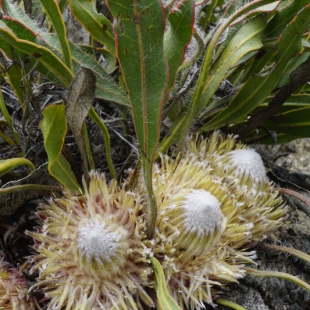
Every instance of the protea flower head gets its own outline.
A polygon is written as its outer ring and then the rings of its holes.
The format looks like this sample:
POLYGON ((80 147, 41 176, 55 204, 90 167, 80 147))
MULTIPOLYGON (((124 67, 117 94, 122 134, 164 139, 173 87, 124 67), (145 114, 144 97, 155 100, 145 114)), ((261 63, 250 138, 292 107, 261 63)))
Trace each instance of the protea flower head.
POLYGON ((170 253, 175 260, 183 263, 195 256, 202 255, 206 249, 212 247, 217 242, 224 227, 225 223, 221 209, 222 199, 219 199, 214 195, 221 196, 217 193, 221 193, 224 198, 225 193, 216 179, 210 176, 208 172, 208 168, 204 169, 201 166, 194 164, 190 158, 184 159, 180 157, 175 160, 173 160, 166 156, 162 158, 161 168, 158 164, 154 167, 153 184, 155 196, 158 206, 158 218, 157 225, 158 231, 166 241, 167 245, 173 244, 178 253, 170 253))
POLYGON ((35 310, 35 305, 34 301, 32 297, 28 295, 28 291, 29 285, 28 281, 18 269, 12 266, 2 257, 0 260, 0 309, 15 310, 35 310))
MULTIPOLYGON (((178 301, 182 308, 187 309, 203 308, 204 301, 211 303, 215 293, 212 286, 234 281, 244 275, 244 268, 240 267, 237 260, 233 265, 229 264, 231 258, 226 255, 225 243, 222 243, 222 234, 235 218, 239 207, 237 200, 228 196, 225 189, 221 183, 221 178, 213 175, 211 166, 205 162, 198 162, 194 156, 184 156, 180 155, 175 159, 163 155, 161 162, 155 165, 153 171, 153 189, 158 208, 158 215, 155 238, 154 255, 162 264, 171 294, 178 301)), ((248 225, 241 225, 238 230, 249 230, 248 225)))
POLYGON ((208 162, 212 168, 213 174, 222 177, 222 181, 227 189, 227 193, 239 201, 243 206, 239 213, 239 219, 245 222, 254 224, 251 230, 252 238, 257 241, 265 237, 276 229, 281 223, 280 219, 284 217, 286 210, 283 205, 283 201, 274 187, 273 182, 269 181, 266 172, 263 162, 259 154, 253 149, 246 148, 246 146, 236 141, 236 137, 230 136, 225 137, 218 132, 214 132, 208 139, 202 141, 192 140, 188 143, 188 151, 190 155, 195 157, 198 162, 208 162))
POLYGON ((35 241, 34 249, 38 252, 33 256, 34 265, 31 271, 38 271, 38 282, 32 289, 39 288, 43 290, 46 298, 50 300, 47 309, 83 309, 87 310, 104 309, 136 309, 141 308, 139 300, 140 298, 151 307, 153 303, 142 286, 148 286, 151 271, 148 259, 150 251, 141 241, 144 237, 145 223, 138 196, 122 188, 118 188, 116 182, 112 180, 108 185, 103 175, 95 172, 91 172, 89 186, 85 186, 85 196, 75 196, 71 193, 66 193, 65 198, 51 200, 48 204, 41 206, 38 214, 42 221, 42 227, 36 232, 27 232, 35 241))
POLYGON ((154 255, 161 262, 171 294, 184 309, 204 309, 204 302, 212 303, 218 292, 215 288, 237 280, 245 274, 245 263, 252 263, 256 257, 255 251, 248 248, 253 241, 260 241, 273 232, 280 225, 285 212, 282 200, 274 189, 273 184, 268 181, 262 161, 259 155, 254 151, 246 149, 244 145, 237 143, 234 137, 230 136, 226 138, 215 132, 208 140, 202 141, 193 140, 188 143, 188 150, 171 158, 163 155, 160 163, 153 166, 153 189, 158 208, 158 215, 155 238, 154 255), (255 188, 252 194, 247 193, 251 190, 250 185, 255 188), (242 153, 242 166, 239 161, 242 153))

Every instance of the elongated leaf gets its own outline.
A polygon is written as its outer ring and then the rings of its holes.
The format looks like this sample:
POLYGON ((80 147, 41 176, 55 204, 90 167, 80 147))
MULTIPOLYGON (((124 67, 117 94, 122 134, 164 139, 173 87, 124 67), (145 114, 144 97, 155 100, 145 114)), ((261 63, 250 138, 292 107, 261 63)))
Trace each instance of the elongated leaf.
POLYGON ((302 137, 309 137, 310 133, 310 106, 302 108, 286 112, 274 117, 270 121, 262 123, 262 126, 266 126, 268 128, 276 130, 278 132, 286 133, 286 134, 294 136, 297 138, 302 137))
POLYGON ((176 301, 172 298, 168 291, 166 284, 164 273, 162 267, 159 262, 155 257, 151 257, 151 261, 152 263, 155 276, 155 287, 157 298, 157 305, 159 310, 181 310, 181 308, 177 305, 176 301))
POLYGON ((40 0, 41 4, 42 5, 50 20, 54 28, 61 46, 64 60, 64 62, 68 68, 68 69, 72 71, 72 62, 70 50, 68 41, 66 35, 66 30, 64 22, 58 4, 54 1, 56 0, 40 0))
POLYGON ((156 204, 152 193, 151 174, 153 161, 155 152, 159 137, 159 127, 162 109, 166 92, 168 76, 168 72, 164 52, 163 39, 165 28, 164 12, 160 2, 156 0, 139 0, 137 1, 127 0, 117 1, 108 1, 109 8, 115 19, 114 24, 114 28, 116 39, 116 52, 122 71, 131 103, 136 133, 141 150, 144 176, 151 206, 150 219, 148 230, 148 236, 151 237, 154 231, 156 218, 156 204))
MULTIPOLYGON (((292 94, 279 109, 278 112, 281 113, 288 112, 294 110, 296 110, 302 108, 310 107, 310 94, 306 94, 300 93, 302 94, 292 94)), ((274 96, 269 96, 263 103, 258 106, 253 110, 253 114, 254 114, 263 108, 265 108, 268 106, 268 102, 274 98, 274 96)))
POLYGON ((43 134, 44 138, 44 146, 49 159, 48 169, 51 175, 54 177, 67 188, 73 191, 78 191, 79 187, 78 183, 75 177, 72 172, 71 167, 69 163, 61 153, 64 141, 65 136, 67 131, 67 124, 65 114, 65 107, 63 102, 57 104, 53 104, 48 106, 44 109, 43 114, 44 119, 40 122, 40 128, 43 134))
POLYGON ((70 88, 67 102, 66 107, 66 114, 68 122, 70 126, 76 142, 79 148, 81 156, 83 161, 84 173, 85 179, 88 180, 88 164, 86 151, 85 142, 83 138, 82 130, 84 122, 92 106, 93 101, 95 96, 96 77, 92 70, 84 67, 82 67, 77 73, 71 84, 70 88))
POLYGON ((22 52, 35 57, 40 62, 49 70, 54 74, 59 77, 59 78, 65 86, 69 86, 73 76, 71 72, 57 56, 48 49, 39 45, 26 40, 19 39, 9 30, 2 27, 0 29, 0 36, 11 45, 15 49, 22 52))
POLYGON ((12 159, 0 160, 0 176, 1 176, 9 172, 19 166, 26 165, 30 168, 31 171, 35 170, 35 167, 32 162, 25 158, 10 158, 12 159))
POLYGON ((246 4, 239 9, 226 20, 219 24, 219 26, 212 37, 207 47, 200 71, 199 79, 198 80, 194 92, 187 114, 187 116, 181 130, 180 135, 180 145, 182 145, 189 130, 194 120, 200 112, 203 107, 201 103, 201 96, 204 89, 204 85, 207 79, 208 74, 210 69, 212 60, 216 46, 224 32, 234 21, 250 12, 257 14, 259 11, 259 7, 260 7, 266 4, 270 4, 270 1, 256 0, 246 4), (254 12, 255 8, 257 11, 254 12))
MULTIPOLYGON (((262 244, 262 247, 265 248, 282 252, 293 255, 299 258, 304 260, 309 263, 310 263, 310 255, 301 251, 297 250, 298 249, 282 246, 269 244, 265 243, 267 244, 262 244)), ((284 189, 279 189, 280 192, 287 195, 291 195, 296 198, 299 199, 310 207, 310 202, 309 198, 299 193, 289 189, 283 188, 284 189)))
POLYGON ((290 83, 289 75, 295 70, 304 62, 305 62, 310 55, 310 52, 304 52, 299 54, 293 58, 291 60, 286 67, 283 75, 278 85, 278 88, 290 83))
POLYGON ((246 269, 247 274, 254 275, 252 276, 267 277, 275 277, 287 280, 296 284, 307 291, 310 292, 310 285, 304 281, 300 279, 296 276, 294 276, 288 273, 275 271, 269 270, 261 270, 249 268, 246 269))
POLYGON ((299 53, 302 48, 302 44, 301 37, 310 22, 310 5, 309 5, 297 15, 295 17, 286 28, 277 41, 278 55, 278 61, 273 70, 269 74, 264 76, 254 75, 246 82, 230 103, 229 106, 220 113, 204 126, 199 131, 216 129, 224 125, 241 117, 246 117, 248 113, 252 110, 268 96, 277 85, 289 60, 299 53))
POLYGON ((61 12, 63 12, 68 3, 69 0, 59 0, 58 3, 59 8, 61 12))
POLYGON ((10 85, 14 91, 16 96, 17 96, 18 100, 23 108, 24 108, 23 103, 24 100, 23 95, 23 87, 22 80, 23 76, 22 71, 20 64, 16 62, 17 63, 12 63, 6 71, 6 75, 8 79, 10 85))
POLYGON ((226 306, 231 309, 238 310, 245 310, 247 309, 243 307, 238 304, 235 303, 221 298, 217 298, 215 301, 216 304, 226 306))
POLYGON ((236 34, 229 43, 215 62, 207 76, 205 84, 203 90, 198 108, 199 111, 207 104, 214 94, 227 74, 228 70, 233 66, 241 59, 246 55, 254 51, 258 51, 262 46, 262 40, 261 42, 262 35, 265 25, 265 20, 262 16, 258 16, 242 27, 236 34))
POLYGON ((15 181, 11 181, 3 185, 0 189, 0 216, 4 216, 13 214, 19 206, 25 206, 25 201, 27 201, 42 196, 51 194, 51 192, 55 192, 64 189, 55 185, 57 185, 55 179, 51 177, 47 170, 47 163, 44 163, 26 176, 15 181), (40 179, 40 185, 34 184, 40 179))
MULTIPOLYGON (((4 99, 2 93, 1 84, 0 87, 0 111, 4 118, 6 122, 6 123, 10 129, 14 136, 15 142, 18 144, 20 144, 19 136, 18 135, 15 131, 13 125, 12 118, 5 104, 4 99)), ((7 139, 8 142, 11 140, 7 139)))
POLYGON ((111 23, 104 15, 100 14, 95 11, 95 5, 94 1, 90 0, 70 0, 69 2, 71 10, 76 19, 80 22, 95 39, 106 47, 109 52, 113 55, 115 55, 115 45, 114 38, 112 34, 112 27, 111 23))
POLYGON ((297 13, 310 3, 309 0, 300 0, 296 1, 289 1, 285 5, 281 6, 277 9, 277 13, 268 24, 265 34, 266 37, 278 37, 286 26, 297 13))
POLYGON ((107 74, 102 68, 98 62, 87 54, 87 53, 83 51, 78 47, 71 43, 70 42, 70 46, 74 63, 74 71, 76 72, 82 65, 85 67, 91 68, 96 75, 96 97, 122 105, 130 108, 130 103, 129 99, 124 92, 123 93, 116 84, 107 74))
POLYGON ((168 62, 169 68, 169 89, 172 87, 175 80, 176 74, 179 68, 182 64, 184 60, 184 56, 186 48, 190 41, 192 37, 194 30, 193 24, 195 16, 194 5, 194 1, 190 0, 184 0, 178 2, 177 6, 170 12, 168 16, 169 24, 168 30, 166 32, 164 38, 164 42, 165 54, 168 62))
MULTIPOLYGON (((102 99, 120 104, 129 107, 130 103, 128 97, 119 89, 114 81, 110 78, 97 61, 79 47, 69 42, 70 49, 72 54, 73 66, 74 73, 80 69, 81 65, 91 68, 95 72, 97 79, 97 83, 96 96, 102 99)), ((27 37, 27 39, 50 50, 61 60, 62 55, 61 48, 58 39, 52 34, 45 32, 41 29, 21 10, 16 6, 7 0, 0 0, 0 3, 5 11, 15 23, 18 31, 14 34, 20 39, 27 37)), ((51 71, 40 63, 38 63, 35 68, 52 81, 63 83, 63 78, 57 76, 51 71)), ((4 49, 9 58, 14 59, 14 56, 10 45, 0 37, 1 48, 4 49)), ((0 21, 0 29, 2 28, 9 30, 7 26, 0 21)), ((7 22, 4 17, 3 22, 7 22)), ((72 75, 70 81, 71 84, 72 75)))

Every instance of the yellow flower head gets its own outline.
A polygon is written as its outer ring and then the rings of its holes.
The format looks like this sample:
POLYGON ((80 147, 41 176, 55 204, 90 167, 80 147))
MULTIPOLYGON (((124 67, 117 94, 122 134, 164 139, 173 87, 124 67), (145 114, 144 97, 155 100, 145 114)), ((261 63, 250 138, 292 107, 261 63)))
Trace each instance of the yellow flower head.
POLYGON ((79 309, 92 310, 99 309, 137 309, 141 307, 138 299, 142 298, 150 307, 154 304, 143 288, 149 284, 149 277, 151 270, 148 258, 150 252, 141 241, 144 237, 145 224, 142 220, 144 212, 140 209, 139 198, 131 192, 118 188, 115 181, 107 184, 103 175, 92 171, 89 186, 85 190, 85 195, 79 197, 67 192, 65 198, 51 200, 48 205, 42 205, 38 214, 43 219, 42 228, 37 232, 27 232, 35 241, 34 249, 38 253, 33 255, 34 266, 31 270, 39 272, 38 282, 34 287, 42 288, 49 303, 46 309, 79 309), (136 220, 139 212, 140 220, 136 220))

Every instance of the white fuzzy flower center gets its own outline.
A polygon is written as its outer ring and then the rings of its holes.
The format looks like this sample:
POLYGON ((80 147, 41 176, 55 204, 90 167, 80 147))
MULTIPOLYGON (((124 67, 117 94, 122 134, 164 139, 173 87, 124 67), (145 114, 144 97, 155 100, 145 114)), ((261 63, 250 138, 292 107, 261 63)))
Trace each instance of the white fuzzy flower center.
POLYGON ((117 231, 112 231, 113 228, 104 221, 97 218, 85 222, 78 228, 77 239, 77 248, 78 252, 86 258, 89 263, 93 258, 99 263, 106 261, 109 263, 116 254, 122 240, 126 236, 126 232, 122 227, 118 227, 117 231))
POLYGON ((200 189, 202 190, 194 190, 185 196, 183 208, 184 212, 184 224, 186 231, 194 232, 201 236, 204 236, 212 234, 216 228, 220 228, 222 221, 223 215, 220 207, 221 205, 217 198, 207 191, 200 189))
POLYGON ((234 166, 237 170, 234 170, 234 175, 241 175, 245 174, 249 177, 255 182, 266 181, 266 173, 264 165, 262 160, 259 154, 255 151, 251 149, 240 149, 229 152, 230 164, 234 166))

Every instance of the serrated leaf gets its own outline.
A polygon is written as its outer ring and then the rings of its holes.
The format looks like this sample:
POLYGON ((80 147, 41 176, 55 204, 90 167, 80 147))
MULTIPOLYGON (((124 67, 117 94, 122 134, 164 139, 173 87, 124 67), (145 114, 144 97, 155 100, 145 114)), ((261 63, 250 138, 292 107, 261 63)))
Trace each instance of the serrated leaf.
POLYGON ((104 15, 100 14, 95 11, 95 5, 94 1, 90 0, 70 0, 69 2, 71 10, 76 19, 85 27, 92 37, 99 42, 105 46, 109 52, 113 55, 115 54, 115 45, 114 38, 112 34, 112 27, 111 23, 104 15))
POLYGON ((49 163, 48 165, 48 169, 51 175, 55 178, 68 189, 74 191, 79 191, 79 186, 77 180, 72 172, 71 167, 67 160, 63 156, 61 153, 67 131, 67 124, 65 114, 65 107, 63 102, 56 104, 52 104, 46 107, 43 112, 43 119, 40 123, 40 128, 43 134, 44 140, 44 145, 48 158, 49 163))
POLYGON ((1 176, 11 171, 17 167, 19 166, 26 165, 30 168, 31 171, 35 170, 35 167, 32 162, 25 158, 10 158, 12 159, 0 160, 0 176, 1 176))
POLYGON ((156 214, 156 203, 153 196, 151 178, 152 165, 160 132, 159 127, 161 116, 162 108, 166 94, 168 78, 168 71, 164 53, 163 39, 165 30, 165 25, 164 10, 159 1, 155 0, 140 0, 136 1, 128 0, 122 1, 108 1, 108 5, 114 17, 114 29, 116 44, 116 54, 118 58, 131 104, 135 129, 141 152, 144 177, 151 207, 148 231, 148 236, 151 237, 155 228, 156 214))
POLYGON ((48 16, 54 28, 58 38, 60 45, 62 49, 62 53, 64 60, 64 62, 68 68, 68 69, 72 71, 72 62, 70 50, 69 45, 66 34, 66 29, 62 16, 61 12, 58 5, 55 1, 56 0, 40 0, 40 2, 48 16))
POLYGON ((162 267, 159 262, 155 257, 150 257, 151 260, 154 272, 155 278, 155 287, 157 299, 157 306, 158 310, 181 310, 181 309, 176 302, 169 293, 166 284, 164 273, 162 267))

